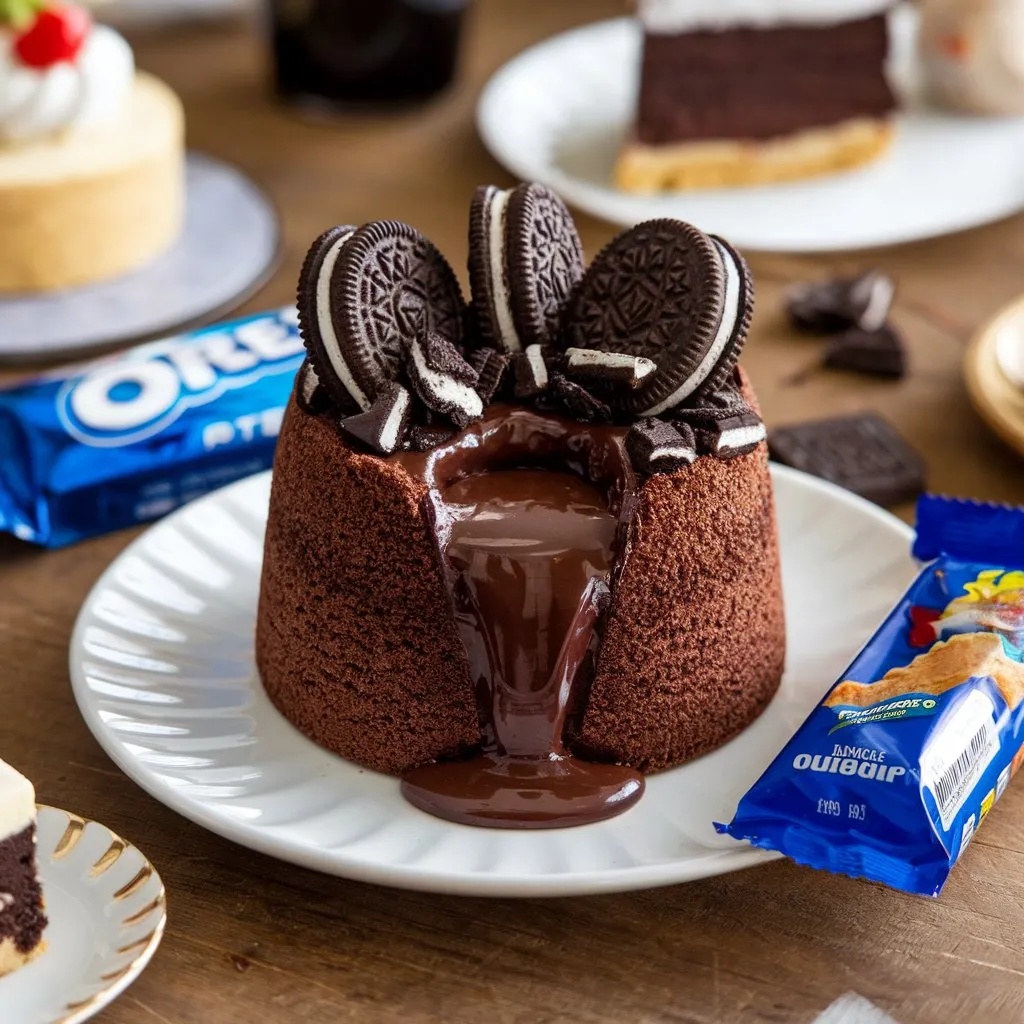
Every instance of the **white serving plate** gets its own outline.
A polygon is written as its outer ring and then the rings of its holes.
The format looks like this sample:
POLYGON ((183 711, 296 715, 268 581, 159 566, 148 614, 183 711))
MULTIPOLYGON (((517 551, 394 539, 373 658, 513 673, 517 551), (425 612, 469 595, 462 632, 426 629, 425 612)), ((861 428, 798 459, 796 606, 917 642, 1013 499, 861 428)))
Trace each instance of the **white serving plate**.
POLYGON ((614 158, 634 116, 640 42, 639 24, 628 18, 605 21, 558 35, 518 55, 493 76, 480 97, 477 114, 478 129, 487 148, 517 178, 544 182, 581 210, 623 226, 665 216, 684 219, 747 250, 823 252, 891 245, 946 234, 1004 218, 1024 208, 1024 118, 972 118, 931 109, 920 99, 915 51, 916 12, 906 5, 894 12, 891 76, 903 102, 893 149, 878 162, 850 172, 774 186, 635 195, 615 188, 611 176, 614 158))
POLYGON ((5 1024, 79 1024, 97 1014, 136 979, 149 962, 161 940, 166 922, 166 902, 161 878, 141 852, 102 825, 52 807, 38 807, 37 858, 49 923, 45 933, 46 948, 32 962, 0 980, 0 1020, 5 1024))
POLYGON ((451 893, 510 896, 560 895, 625 890, 699 879, 759 863, 767 855, 714 832, 712 821, 729 819, 740 798, 900 596, 916 570, 909 554, 911 530, 884 511, 832 485, 789 469, 774 467, 789 628, 788 670, 778 694, 761 718, 723 748, 682 767, 649 777, 646 795, 635 808, 610 821, 578 828, 522 832, 473 828, 434 819, 403 801, 397 780, 350 764, 309 742, 272 707, 255 674, 253 639, 270 474, 249 478, 199 500, 148 530, 107 569, 82 608, 73 636, 69 660, 74 692, 86 723, 114 761, 154 797, 201 825, 252 849, 327 873, 386 885, 451 893))

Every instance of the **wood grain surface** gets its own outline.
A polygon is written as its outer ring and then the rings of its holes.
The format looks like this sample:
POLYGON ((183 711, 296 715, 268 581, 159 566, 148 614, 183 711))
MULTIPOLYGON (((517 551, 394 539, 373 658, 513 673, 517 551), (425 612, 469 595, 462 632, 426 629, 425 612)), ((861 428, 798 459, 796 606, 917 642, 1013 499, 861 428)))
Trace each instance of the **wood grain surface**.
MULTIPOLYGON (((0 753, 35 779, 41 800, 97 819, 139 844, 160 868, 169 889, 170 926, 161 951, 139 981, 97 1020, 105 1024, 275 1024, 336 1021, 479 1024, 670 1024, 744 1021, 809 1022, 845 991, 857 991, 904 1023, 1024 1020, 1024 781, 1009 787, 937 902, 779 862, 699 883, 640 893, 556 900, 490 901, 398 892, 329 878, 257 855, 206 832, 152 800, 113 767, 82 724, 71 697, 65 658, 74 617, 94 580, 136 533, 129 531, 46 554, 9 539, 0 541, 0 753)), ((760 299, 746 364, 759 390, 769 425, 868 408, 886 415, 927 458, 933 490, 1024 503, 1021 461, 986 429, 969 405, 960 368, 965 347, 977 325, 1024 289, 1024 217, 930 243, 847 257, 752 257, 760 299), (902 383, 879 382, 816 369, 821 343, 792 335, 782 317, 780 295, 788 282, 869 266, 883 267, 900 281, 894 319, 910 341, 913 373, 902 383)), ((489 74, 514 53, 556 30, 619 12, 619 0, 481 0, 473 11, 459 86, 433 105, 407 114, 312 124, 269 101, 260 35, 241 21, 134 39, 140 65, 166 78, 185 98, 191 145, 237 163, 268 189, 283 213, 287 252, 281 271, 248 308, 254 310, 291 301, 300 260, 311 238, 328 225, 386 217, 408 220, 433 238, 457 266, 465 263, 466 205, 477 183, 511 181, 483 150, 472 125, 475 97, 489 74)), ((581 234, 591 255, 614 234, 610 226, 580 215, 581 234)))

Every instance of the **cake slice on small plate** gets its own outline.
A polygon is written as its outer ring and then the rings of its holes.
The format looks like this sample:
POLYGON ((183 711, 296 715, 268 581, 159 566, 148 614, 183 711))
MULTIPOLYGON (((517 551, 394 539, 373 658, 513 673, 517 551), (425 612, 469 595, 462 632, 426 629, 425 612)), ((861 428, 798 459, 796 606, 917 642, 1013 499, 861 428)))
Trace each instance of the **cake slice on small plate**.
POLYGON ((636 192, 751 185, 798 179, 859 166, 879 157, 889 146, 893 133, 891 119, 897 104, 884 72, 889 48, 888 10, 896 0, 636 0, 644 35, 636 124, 619 157, 615 174, 619 188, 636 192))
POLYGON ((30 781, 4 762, 0 760, 0 976, 10 973, 34 958, 44 949, 43 932, 47 925, 36 861, 36 806, 34 789, 30 781))

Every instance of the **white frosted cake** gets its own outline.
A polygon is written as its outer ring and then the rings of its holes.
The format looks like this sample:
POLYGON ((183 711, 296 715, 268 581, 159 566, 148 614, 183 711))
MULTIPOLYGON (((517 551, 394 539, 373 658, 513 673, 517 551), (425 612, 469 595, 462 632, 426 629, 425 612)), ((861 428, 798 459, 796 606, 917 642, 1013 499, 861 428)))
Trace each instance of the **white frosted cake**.
POLYGON ((124 39, 110 28, 93 24, 87 12, 71 4, 49 5, 43 0, 0 0, 0 293, 58 289, 111 278, 144 264, 169 246, 179 234, 183 218, 184 121, 180 102, 170 89, 151 76, 136 73, 132 51, 124 39))

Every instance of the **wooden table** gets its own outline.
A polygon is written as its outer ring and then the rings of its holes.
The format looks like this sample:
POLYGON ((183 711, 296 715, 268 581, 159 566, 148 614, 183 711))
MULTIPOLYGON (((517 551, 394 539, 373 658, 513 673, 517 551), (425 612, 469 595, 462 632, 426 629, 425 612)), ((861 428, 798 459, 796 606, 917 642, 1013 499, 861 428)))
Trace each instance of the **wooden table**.
MULTIPOLYGON (((845 991, 858 991, 904 1022, 1024 1020, 1024 782, 1010 786, 938 902, 920 899, 779 862, 700 883, 626 895, 512 902, 403 893, 329 878, 257 855, 208 833, 155 802, 114 768, 83 725, 71 697, 66 664, 68 640, 76 612, 99 573, 135 534, 125 532, 48 554, 10 540, 0 542, 0 752, 36 780, 41 800, 99 819, 139 844, 160 868, 169 888, 170 924, 162 949, 140 980, 99 1019, 104 1024, 273 1024, 308 1021, 615 1024, 811 1020, 845 991)), ((964 346, 977 324, 1024 288, 1024 217, 952 238, 847 258, 753 257, 760 299, 747 361, 771 424, 842 411, 876 409, 889 417, 928 458, 934 490, 1024 503, 1020 461, 992 438, 969 407, 959 371, 964 346), (903 384, 878 382, 818 370, 819 343, 791 335, 781 315, 780 292, 788 281, 871 265, 882 266, 900 279, 895 318, 912 348, 913 372, 903 384)), ((511 180, 485 153, 472 125, 475 96, 490 72, 523 47, 569 25, 618 13, 619 0, 481 0, 473 16, 462 79, 454 92, 416 114, 312 126, 267 101, 260 39, 243 24, 177 30, 137 41, 139 63, 169 80, 185 98, 191 145, 236 162, 266 186, 283 211, 287 249, 283 267, 250 309, 290 302, 301 257, 314 235, 333 223, 391 217, 408 220, 431 236, 458 266, 464 264, 467 204, 475 184, 511 180)), ((582 215, 578 222, 591 254, 613 235, 609 226, 582 215)))

